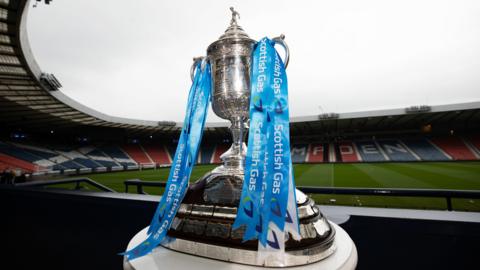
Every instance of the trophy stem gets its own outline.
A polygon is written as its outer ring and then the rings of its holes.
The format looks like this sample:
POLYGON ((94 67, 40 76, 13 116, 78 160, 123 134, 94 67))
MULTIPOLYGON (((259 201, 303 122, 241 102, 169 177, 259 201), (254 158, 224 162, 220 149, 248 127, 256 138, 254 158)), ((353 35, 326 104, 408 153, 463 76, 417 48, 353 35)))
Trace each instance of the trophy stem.
POLYGON ((246 124, 246 119, 239 116, 231 119, 231 125, 230 129, 232 134, 232 144, 230 148, 224 153, 220 157, 224 164, 223 167, 229 174, 243 174, 244 172, 246 151, 246 145, 244 141, 247 133, 248 128, 246 124))

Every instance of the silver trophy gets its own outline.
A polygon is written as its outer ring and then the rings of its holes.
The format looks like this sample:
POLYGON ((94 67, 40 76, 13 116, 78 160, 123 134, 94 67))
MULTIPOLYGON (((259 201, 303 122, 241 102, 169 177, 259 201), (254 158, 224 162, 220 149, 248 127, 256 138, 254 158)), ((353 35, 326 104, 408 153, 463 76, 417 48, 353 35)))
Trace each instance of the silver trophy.
MULTIPOLYGON (((255 240, 242 242, 244 227, 233 230, 232 225, 236 217, 243 182, 246 150, 245 137, 248 127, 249 113, 252 54, 256 41, 250 38, 238 24, 239 13, 230 7, 232 14, 230 25, 222 36, 208 47, 206 57, 195 57, 191 72, 192 79, 198 62, 210 62, 212 78, 212 106, 216 115, 231 122, 232 145, 221 157, 223 164, 206 175, 190 186, 168 233, 173 240, 162 245, 168 248, 190 254, 236 263, 279 267, 303 265, 319 261, 331 255, 335 250, 334 239, 335 231, 311 199, 298 190, 290 192, 296 192, 299 218, 301 240, 295 240, 289 235, 285 245, 286 251, 284 260, 267 260, 265 264, 260 264, 256 259, 258 242, 255 240)), ((282 35, 272 40, 285 48, 285 67, 289 60, 289 51, 282 35)))
MULTIPOLYGON (((206 199, 219 204, 223 200, 238 201, 241 191, 244 173, 246 151, 245 136, 247 132, 249 119, 250 90, 252 55, 254 46, 257 42, 249 37, 238 23, 240 14, 231 7, 232 16, 229 27, 219 39, 208 46, 207 51, 207 56, 194 58, 194 62, 191 69, 191 76, 193 81, 195 67, 199 61, 207 61, 211 64, 212 84, 212 108, 216 115, 231 122, 232 144, 228 150, 221 155, 222 165, 214 169, 207 177, 208 189, 219 190, 215 187, 218 183, 223 186, 226 180, 231 187, 230 192, 214 193, 209 192, 205 193, 206 199)), ((285 67, 289 63, 289 50, 284 40, 284 35, 272 39, 284 47, 286 53, 285 60, 285 67)))

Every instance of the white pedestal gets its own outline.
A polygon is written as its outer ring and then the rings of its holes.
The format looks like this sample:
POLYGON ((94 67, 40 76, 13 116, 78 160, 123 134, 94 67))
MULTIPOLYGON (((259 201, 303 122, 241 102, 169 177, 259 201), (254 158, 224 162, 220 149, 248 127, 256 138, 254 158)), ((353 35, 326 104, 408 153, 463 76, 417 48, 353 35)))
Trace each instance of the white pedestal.
MULTIPOLYGON (((169 269, 206 270, 220 270, 224 269, 233 270, 264 269, 264 267, 258 267, 220 261, 173 251, 159 246, 153 250, 153 252, 145 256, 124 263, 124 270, 146 270, 169 269)), ((338 249, 330 256, 319 262, 307 265, 289 268, 309 270, 346 270, 355 269, 357 262, 357 251, 355 245, 349 236, 342 228, 335 224, 331 223, 336 232, 334 243, 338 249)), ((134 236, 128 244, 127 250, 131 249, 143 241, 147 236, 147 232, 148 226, 134 236)))

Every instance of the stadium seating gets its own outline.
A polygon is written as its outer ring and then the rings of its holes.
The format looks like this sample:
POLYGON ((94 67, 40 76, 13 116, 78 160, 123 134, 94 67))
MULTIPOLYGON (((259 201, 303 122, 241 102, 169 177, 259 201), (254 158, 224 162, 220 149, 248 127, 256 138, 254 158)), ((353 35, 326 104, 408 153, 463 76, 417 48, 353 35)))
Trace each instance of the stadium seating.
POLYGON ((103 146, 98 149, 101 151, 112 158, 114 160, 118 163, 123 166, 133 166, 137 163, 133 160, 118 147, 116 146, 103 146))
MULTIPOLYGON (((75 161, 75 159, 83 156, 80 153, 73 151, 65 147, 57 147, 62 150, 55 151, 48 149, 44 147, 26 144, 14 144, 15 147, 19 147, 24 151, 29 152, 29 153, 43 158, 42 163, 43 161, 44 165, 50 167, 54 170, 72 170, 83 169, 88 168, 80 163, 75 161)), ((40 163, 37 160, 36 164, 40 163)))
POLYGON ((168 154, 163 145, 153 145, 149 144, 151 145, 143 145, 143 148, 154 163, 159 164, 171 164, 171 160, 168 154))
POLYGON ((214 150, 213 157, 213 163, 217 164, 222 162, 220 158, 220 156, 224 153, 229 149, 230 145, 223 144, 219 144, 217 145, 216 145, 214 150))
MULTIPOLYGON (((68 158, 73 162, 76 164, 82 166, 78 168, 90 168, 94 169, 100 167, 101 167, 101 165, 90 159, 79 152, 75 150, 65 149, 61 149, 63 150, 57 150, 58 153, 68 158)), ((65 163, 61 163, 62 166, 65 163)))
POLYGON ((295 163, 303 163, 306 161, 308 150, 308 144, 293 144, 291 148, 291 154, 292 162, 295 163))
POLYGON ((328 159, 328 155, 326 159, 326 155, 328 152, 328 144, 310 144, 308 148, 308 154, 306 158, 306 162, 313 162, 311 163, 319 162, 323 162, 328 159))
POLYGON ((53 159, 59 155, 59 154, 53 151, 43 147, 41 147, 25 144, 18 144, 12 143, 13 146, 21 148, 25 151, 26 151, 32 154, 43 158, 49 160, 53 159))
POLYGON ((212 163, 214 157, 215 145, 202 145, 199 156, 199 159, 198 163, 203 164, 208 164, 212 163))
POLYGON ((432 142, 442 149, 445 152, 454 160, 473 160, 477 159, 474 154, 460 138, 451 136, 452 137, 448 137, 436 138, 432 139, 432 142))
POLYGON ((363 161, 372 162, 386 161, 388 159, 386 155, 383 151, 383 150, 379 148, 375 142, 376 141, 356 141, 355 143, 363 161))
POLYGON ((42 158, 38 156, 36 156, 22 150, 22 149, 15 147, 12 145, 0 142, 0 153, 6 154, 19 159, 31 162, 32 163, 38 160, 41 160, 42 158))
POLYGON ((53 163, 53 162, 43 158, 43 157, 33 154, 28 151, 13 144, 8 144, 0 142, 0 153, 2 153, 11 157, 31 163, 43 167, 50 167, 56 164, 53 163))
POLYGON ((357 162, 361 161, 360 156, 352 142, 342 142, 338 143, 339 152, 340 152, 341 161, 346 162, 357 162))
POLYGON ((399 141, 397 140, 379 140, 378 143, 381 147, 382 148, 384 153, 388 155, 390 161, 416 161, 417 159, 414 155, 414 154, 410 152, 408 148, 399 141))
POLYGON ((93 146, 85 147, 78 149, 63 146, 61 147, 57 146, 49 148, 30 144, 8 143, 0 142, 0 161, 10 167, 20 168, 25 171, 34 172, 43 171, 47 172, 59 171, 72 172, 83 171, 88 172, 99 168, 104 171, 108 168, 123 168, 120 166, 133 167, 137 164, 125 154, 122 150, 115 146, 107 146, 100 149, 93 146), (108 155, 101 150, 103 150, 110 154, 108 155))
POLYGON ((448 156, 442 151, 437 147, 425 139, 403 139, 402 142, 411 150, 423 161, 443 161, 450 160, 450 157, 448 156))
POLYGON ((127 144, 129 145, 125 145, 122 147, 125 152, 133 159, 139 164, 151 164, 155 163, 152 160, 143 149, 141 145, 137 144, 127 144))
MULTIPOLYGON (((73 147, 26 144, 9 142, 0 142, 0 168, 18 168, 24 171, 33 172, 59 171, 64 172, 120 170, 137 168, 139 164, 143 167, 158 165, 170 165, 176 150, 176 144, 165 145, 155 144, 131 144, 120 147, 115 145, 73 147)), ((470 160, 480 160, 480 136, 473 135, 463 138, 453 136, 430 139, 422 137, 399 139, 399 138, 368 140, 343 141, 336 143, 332 142, 328 143, 293 144, 291 148, 292 163, 354 162, 404 162, 427 161, 470 160)), ((221 163, 220 156, 227 151, 230 145, 224 144, 206 144, 201 146, 197 162, 201 164, 210 164, 221 163)))
POLYGON ((480 154, 480 135, 475 135, 477 136, 472 136, 468 137, 468 140, 472 146, 473 146, 475 151, 479 154, 480 154))
POLYGON ((105 155, 104 153, 92 146, 88 146, 90 147, 83 147, 77 150, 81 153, 82 153, 90 159, 103 166, 109 168, 119 166, 121 166, 111 158, 105 155))
POLYGON ((63 168, 68 169, 69 169, 73 170, 85 168, 85 167, 79 164, 74 161, 70 160, 66 160, 62 162, 61 162, 57 168, 65 167, 63 168))
POLYGON ((40 167, 36 165, 26 161, 19 159, 3 154, 0 153, 0 172, 8 168, 13 169, 20 169, 26 172, 33 172, 37 171, 41 168, 40 167))

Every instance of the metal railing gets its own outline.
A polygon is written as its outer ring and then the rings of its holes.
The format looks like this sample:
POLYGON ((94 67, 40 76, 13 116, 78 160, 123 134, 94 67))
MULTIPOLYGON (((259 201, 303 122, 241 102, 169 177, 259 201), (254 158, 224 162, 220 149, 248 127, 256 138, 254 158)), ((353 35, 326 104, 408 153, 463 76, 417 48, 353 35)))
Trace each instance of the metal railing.
POLYGON ((70 184, 74 183, 75 185, 75 189, 77 190, 81 189, 81 184, 84 183, 92 186, 102 191, 109 192, 116 192, 116 191, 112 189, 94 181, 89 178, 73 178, 71 179, 50 180, 42 181, 35 181, 15 184, 15 187, 44 187, 57 185, 62 184, 70 184))
POLYGON ((155 187, 164 187, 166 186, 166 182, 160 181, 143 181, 139 179, 129 179, 131 180, 126 180, 124 181, 125 189, 125 193, 128 193, 129 191, 129 186, 135 186, 138 194, 147 194, 143 189, 144 186, 155 187))
MULTIPOLYGON (((305 193, 312 194, 325 194, 348 195, 384 196, 399 197, 420 197, 443 198, 446 200, 447 208, 448 211, 452 211, 452 198, 480 199, 480 191, 464 190, 431 189, 412 189, 390 188, 352 188, 330 187, 296 186, 298 189, 305 193)), ((138 194, 146 194, 143 189, 144 186, 155 187, 165 187, 166 182, 160 181, 143 181, 138 179, 124 180, 125 192, 129 192, 129 186, 135 186, 138 194)))
POLYGON ((415 189, 393 188, 340 188, 303 186, 299 186, 298 189, 305 193, 318 194, 326 194, 349 195, 383 196, 400 197, 419 197, 442 198, 446 199, 447 209, 448 211, 452 211, 452 198, 463 198, 474 199, 480 198, 480 191, 464 190, 433 189, 415 189))

